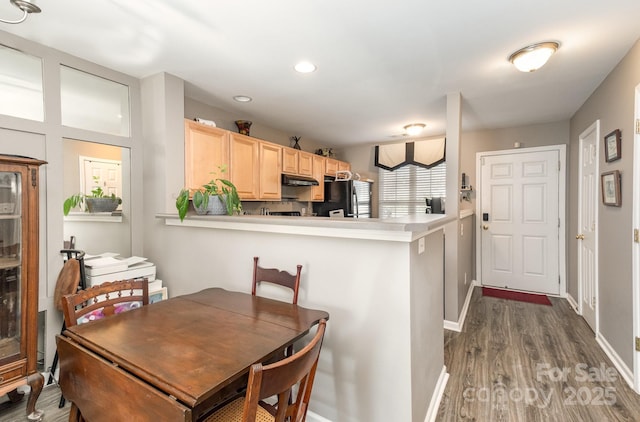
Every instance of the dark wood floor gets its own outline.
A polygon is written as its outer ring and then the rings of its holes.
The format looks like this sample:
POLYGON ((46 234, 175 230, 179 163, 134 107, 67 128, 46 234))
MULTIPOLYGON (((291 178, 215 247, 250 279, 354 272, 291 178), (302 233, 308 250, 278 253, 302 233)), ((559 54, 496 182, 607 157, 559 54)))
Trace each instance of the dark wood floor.
MULTIPOLYGON (((445 364, 450 375, 438 414, 438 421, 467 421, 488 422, 501 421, 524 422, 571 422, 640 421, 640 398, 617 373, 612 364, 596 343, 593 333, 583 319, 577 316, 564 299, 552 298, 553 307, 481 296, 481 289, 475 288, 462 333, 445 331, 445 364)), ((45 387, 36 407, 45 411, 44 422, 62 422, 68 420, 69 404, 63 409, 57 409, 60 393, 56 386, 45 387)), ((9 409, 0 411, 0 422, 26 422, 25 401, 9 409)))
POLYGON ((481 288, 475 288, 462 333, 445 330, 445 364, 450 375, 439 410, 437 421, 476 421, 480 422, 509 421, 517 422, 548 421, 569 422, 640 421, 640 397, 627 384, 595 341, 594 334, 584 320, 576 314, 565 299, 551 298, 553 306, 538 305, 482 296, 481 288))
MULTIPOLYGON (((60 389, 55 385, 49 385, 44 388, 36 404, 36 409, 44 411, 43 422, 68 422, 69 416, 70 405, 68 401, 63 409, 58 408, 60 397, 60 389)), ((28 421, 26 413, 26 406, 27 398, 25 397, 21 402, 14 404, 10 407, 5 409, 0 404, 0 422, 23 422, 28 421)))

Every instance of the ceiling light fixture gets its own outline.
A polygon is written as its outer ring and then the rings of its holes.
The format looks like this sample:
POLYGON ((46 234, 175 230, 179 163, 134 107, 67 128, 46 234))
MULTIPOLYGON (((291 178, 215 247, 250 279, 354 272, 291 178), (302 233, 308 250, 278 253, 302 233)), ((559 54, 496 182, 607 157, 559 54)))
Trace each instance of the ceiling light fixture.
POLYGON ((252 98, 248 96, 242 95, 236 95, 238 96, 234 96, 233 99, 238 102, 251 102, 252 100, 252 98))
POLYGON ((300 62, 294 66, 294 68, 297 72, 302 73, 309 73, 313 72, 317 69, 315 65, 309 62, 303 61, 304 62, 300 62))
POLYGON ((542 42, 525 47, 515 52, 509 57, 509 61, 519 70, 523 72, 532 72, 542 67, 557 50, 559 47, 559 43, 555 42, 542 42))
POLYGON ((30 13, 40 13, 41 9, 37 6, 31 2, 27 0, 10 0, 11 4, 17 7, 24 12, 24 13, 21 19, 13 21, 6 20, 0 18, 0 22, 11 24, 18 24, 26 20, 26 19, 30 13))
POLYGON ((421 133, 423 129, 424 129, 426 125, 422 123, 415 123, 404 126, 405 132, 410 136, 415 136, 421 133))

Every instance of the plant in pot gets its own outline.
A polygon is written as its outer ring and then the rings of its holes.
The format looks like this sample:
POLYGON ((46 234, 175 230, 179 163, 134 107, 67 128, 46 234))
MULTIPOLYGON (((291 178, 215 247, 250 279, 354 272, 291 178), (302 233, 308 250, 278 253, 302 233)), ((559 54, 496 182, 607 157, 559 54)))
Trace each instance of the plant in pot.
MULTIPOLYGON (((225 214, 232 215, 233 213, 242 211, 242 205, 235 185, 230 180, 219 178, 214 178, 193 192, 192 202, 194 208, 198 214, 208 214, 221 215, 225 214)), ((176 199, 176 206, 181 221, 183 221, 188 211, 189 203, 190 189, 183 188, 176 199)), ((223 166, 219 168, 221 172, 225 172, 226 168, 223 166)))
POLYGON ((99 176, 93 176, 94 182, 97 185, 91 190, 91 194, 78 193, 67 198, 63 204, 63 211, 65 216, 69 215, 70 210, 79 207, 91 213, 104 212, 113 212, 122 202, 121 198, 115 196, 115 194, 107 195, 99 184, 99 176))

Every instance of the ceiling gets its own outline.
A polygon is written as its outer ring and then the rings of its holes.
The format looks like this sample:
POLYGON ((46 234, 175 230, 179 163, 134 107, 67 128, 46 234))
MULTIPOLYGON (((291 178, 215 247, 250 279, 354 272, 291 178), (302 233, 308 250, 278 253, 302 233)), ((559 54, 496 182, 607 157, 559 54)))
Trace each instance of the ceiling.
MULTIPOLYGON (((220 0, 209 2, 190 0, 35 0, 43 10, 17 25, 0 24, 0 29, 139 78, 166 71, 185 80, 187 96, 232 112, 239 119, 246 119, 331 146, 397 141, 403 134, 403 126, 413 122, 426 123, 425 136, 445 134, 447 93, 462 93, 463 130, 491 129, 557 121, 570 118, 640 37, 640 0, 495 0, 491 1, 379 0, 220 0), (506 60, 513 51, 530 44, 550 40, 562 44, 544 68, 532 73, 520 73, 506 60), (310 74, 297 74, 292 67, 300 60, 312 61, 318 69, 310 74), (237 103, 231 97, 244 94, 253 98, 251 103, 237 103)), ((17 19, 21 13, 6 0, 0 0, 0 18, 17 19)))

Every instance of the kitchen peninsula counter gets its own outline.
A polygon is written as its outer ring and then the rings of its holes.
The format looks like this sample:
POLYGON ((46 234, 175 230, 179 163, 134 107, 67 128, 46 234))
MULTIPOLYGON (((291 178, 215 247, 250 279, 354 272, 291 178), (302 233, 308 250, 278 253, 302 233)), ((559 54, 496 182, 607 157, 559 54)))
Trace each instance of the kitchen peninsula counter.
MULTIPOLYGON (((434 420, 447 377, 444 361, 444 227, 456 226, 456 217, 434 214, 388 219, 363 219, 251 215, 235 216, 188 216, 182 223, 176 214, 166 213, 149 222, 161 241, 152 246, 160 275, 171 296, 190 293, 211 287, 221 287, 228 290, 250 292, 254 257, 258 256, 262 266, 294 272, 297 264, 303 265, 298 302, 303 307, 326 310, 331 315, 321 353, 307 421, 381 422, 396 421, 422 422, 434 420)), ((285 301, 291 301, 290 291, 262 285, 260 294, 285 301)))
POLYGON ((177 226, 237 230, 315 236, 410 242, 431 232, 454 220, 454 218, 443 214, 424 214, 384 219, 374 218, 363 219, 343 218, 279 216, 248 215, 234 216, 190 215, 181 222, 176 214, 158 214, 157 218, 164 218, 166 225, 177 226))

